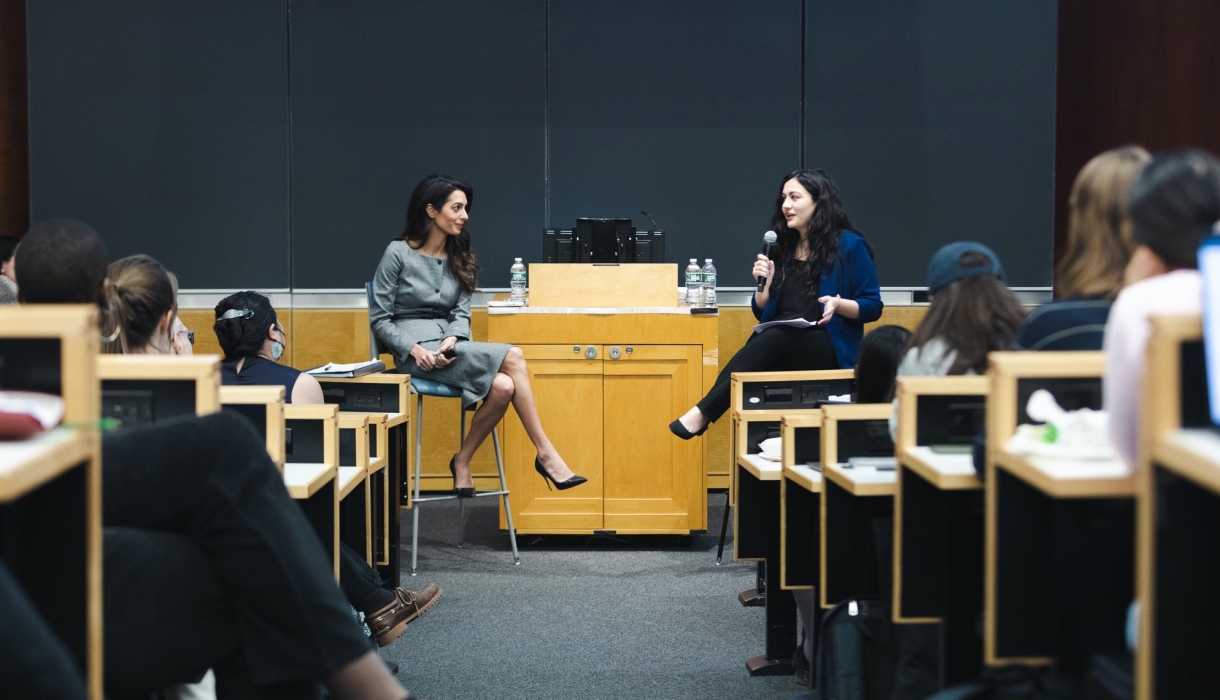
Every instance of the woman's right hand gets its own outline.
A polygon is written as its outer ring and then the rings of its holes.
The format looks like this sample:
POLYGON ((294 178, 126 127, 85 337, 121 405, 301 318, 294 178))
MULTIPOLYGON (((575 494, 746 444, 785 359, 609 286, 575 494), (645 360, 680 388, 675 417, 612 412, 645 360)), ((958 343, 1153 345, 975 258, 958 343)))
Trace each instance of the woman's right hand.
POLYGON ((752 279, 756 279, 760 277, 766 277, 766 282, 762 291, 755 293, 757 303, 761 306, 765 306, 769 298, 771 283, 774 276, 775 266, 774 262, 770 260, 764 254, 759 254, 754 264, 751 275, 752 279))
POLYGON ((417 343, 410 351, 410 355, 415 361, 417 365, 421 370, 428 371, 433 371, 447 366, 452 360, 446 358, 438 353, 427 350, 417 343))

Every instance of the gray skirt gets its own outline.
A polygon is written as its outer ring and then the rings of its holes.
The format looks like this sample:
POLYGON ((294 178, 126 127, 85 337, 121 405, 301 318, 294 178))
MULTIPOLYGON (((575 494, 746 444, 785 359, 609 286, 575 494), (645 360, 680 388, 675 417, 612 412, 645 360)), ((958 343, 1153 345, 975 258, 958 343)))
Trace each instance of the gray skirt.
MULTIPOLYGON (((396 359, 396 372, 409 374, 414 378, 425 379, 461 389, 463 407, 469 408, 485 397, 489 391, 493 381, 509 350, 512 346, 508 344, 480 342, 459 340, 454 349, 457 358, 444 368, 432 371, 421 370, 413 358, 407 357, 404 362, 396 359)), ((433 340, 420 343, 426 350, 437 351, 443 340, 433 340)))

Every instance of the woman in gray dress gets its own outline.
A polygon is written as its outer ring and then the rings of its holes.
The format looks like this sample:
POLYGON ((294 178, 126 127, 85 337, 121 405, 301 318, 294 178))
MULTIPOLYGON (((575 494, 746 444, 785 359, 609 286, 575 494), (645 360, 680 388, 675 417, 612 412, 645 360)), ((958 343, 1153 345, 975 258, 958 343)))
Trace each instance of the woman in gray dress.
POLYGON ((460 389, 462 405, 470 407, 482 400, 460 449, 450 462, 456 493, 463 498, 475 495, 469 461, 512 403, 538 453, 534 466, 547 483, 562 490, 584 483, 587 478, 573 474, 547 437, 539 420, 522 351, 513 345, 470 341, 471 298, 476 286, 478 267, 471 251, 470 234, 465 228, 474 191, 469 185, 448 176, 430 175, 417 185, 410 198, 404 232, 389 244, 374 276, 370 318, 377 340, 392 351, 398 371, 460 389))

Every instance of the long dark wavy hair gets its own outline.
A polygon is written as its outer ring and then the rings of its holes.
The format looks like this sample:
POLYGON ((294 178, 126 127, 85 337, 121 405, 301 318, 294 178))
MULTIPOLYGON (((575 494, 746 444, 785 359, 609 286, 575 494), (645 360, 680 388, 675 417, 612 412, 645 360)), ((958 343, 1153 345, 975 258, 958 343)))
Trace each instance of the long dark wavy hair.
MULTIPOLYGON (((818 299, 820 282, 824 272, 833 268, 837 254, 839 234, 844 230, 855 231, 841 203, 836 187, 828 175, 822 169, 794 169, 781 179, 770 228, 777 233, 777 253, 772 255, 776 262, 776 278, 772 284, 772 289, 778 289, 783 282, 788 267, 803 266, 806 273, 804 295, 812 300, 818 299), (810 221, 808 233, 809 255, 806 261, 797 260, 793 257, 800 243, 800 232, 788 227, 782 210, 784 184, 795 178, 817 203, 810 221)), ((869 247, 870 257, 873 250, 869 247)))
MULTIPOLYGON (((434 222, 426 213, 427 205, 431 204, 435 210, 440 211, 451 194, 456 190, 460 190, 466 195, 468 212, 473 204, 473 190, 470 185, 447 175, 433 174, 421 180, 414 189, 407 206, 405 227, 402 233, 393 240, 404 240, 413 249, 418 249, 425 244, 434 222)), ((464 227, 458 236, 446 236, 445 249, 449 269, 465 291, 473 293, 476 287, 479 268, 471 249, 471 237, 468 228, 464 227)))
MULTIPOLYGON (((909 342, 909 348, 921 348, 933 339, 939 338, 957 355, 947 374, 960 375, 971 371, 983 375, 987 370, 987 356, 990 351, 1013 350, 1024 321, 1024 310, 1015 296, 997 276, 989 274, 977 274, 950 283, 933 295, 927 313, 909 342)), ((959 264, 966 268, 982 267, 991 263, 990 259, 981 253, 971 251, 961 254, 959 264)))

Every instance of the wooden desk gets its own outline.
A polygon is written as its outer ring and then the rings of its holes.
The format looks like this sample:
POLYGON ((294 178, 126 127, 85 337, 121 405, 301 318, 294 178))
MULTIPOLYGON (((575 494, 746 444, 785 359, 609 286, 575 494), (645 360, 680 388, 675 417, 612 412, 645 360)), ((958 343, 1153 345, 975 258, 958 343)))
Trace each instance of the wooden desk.
POLYGON ((782 477, 780 485, 780 588, 794 590, 810 590, 820 579, 820 495, 823 487, 820 456, 804 454, 798 460, 796 446, 799 433, 806 431, 821 432, 823 418, 820 414, 800 416, 789 416, 781 419, 780 433, 783 444, 782 477))
POLYGON ((1153 317, 1144 389, 1139 464, 1137 475, 1138 501, 1137 532, 1137 592, 1139 615, 1135 686, 1137 700, 1158 698, 1205 697, 1215 693, 1214 668, 1220 646, 1206 631, 1220 625, 1220 606, 1214 592, 1220 577, 1220 441, 1212 426, 1209 408, 1208 373, 1204 355, 1202 322, 1199 316, 1153 317))
POLYGON ((371 501, 369 485, 370 473, 369 418, 367 414, 342 413, 338 413, 339 444, 339 459, 338 482, 340 503, 340 539, 354 550, 363 552, 366 562, 371 565, 373 561, 372 540, 371 501))
POLYGON ((102 515, 100 437, 95 427, 99 418, 99 386, 94 359, 99 348, 96 307, 89 305, 25 305, 0 307, 0 358, 4 363, 4 388, 57 394, 65 400, 64 422, 84 427, 76 429, 61 428, 22 442, 0 443, 0 558, 22 587, 53 633, 65 644, 82 674, 88 695, 94 700, 103 700, 102 515))
POLYGON ((881 591, 875 555, 873 520, 893 515, 893 497, 897 489, 897 477, 894 470, 881 470, 871 467, 848 467, 845 463, 823 464, 821 468, 824 479, 821 509, 821 582, 819 597, 821 607, 826 609, 851 598, 878 597, 881 591), (869 554, 862 558, 861 552, 869 554))
MULTIPOLYGON (((987 664, 1049 665, 1061 655, 1058 587, 1067 576, 1088 578, 1089 572, 1059 567, 1055 548, 1066 546, 1063 532, 1056 534, 1057 523, 1065 523, 1066 534, 1074 539, 1077 527, 1066 524, 1087 518, 1104 522, 1118 551, 1134 551, 1133 480, 1118 460, 1091 460, 1086 462, 1015 455, 1006 448, 1019 423, 1032 423, 1024 411, 1029 396, 1037 389, 1048 389, 1064 408, 1101 407, 1100 380, 1106 360, 1101 352, 1029 352, 990 354, 991 387, 988 406, 985 550, 985 612, 984 659, 987 664)), ((1118 561, 1119 575, 1106 571, 1108 591, 1127 602, 1132 596, 1133 560, 1118 561), (1120 573, 1130 566, 1130 575, 1120 573)), ((1116 626, 1125 614, 1125 602, 1114 613, 1116 626)), ((1085 660, 1059 658, 1072 666, 1085 660)))
POLYGON ((122 424, 142 424, 188 415, 206 415, 220 410, 220 357, 216 355, 141 355, 98 355, 96 359, 98 375, 102 383, 103 416, 114 418, 122 424))
POLYGON ((330 404, 316 405, 301 405, 289 404, 284 407, 287 440, 286 451, 285 479, 289 492, 298 503, 318 534, 328 555, 332 560, 336 578, 339 570, 340 514, 340 490, 338 482, 338 407, 330 404))
MULTIPOLYGON (((414 408, 409 391, 410 375, 392 373, 382 373, 347 379, 319 378, 326 400, 346 413, 372 412, 387 416, 384 424, 370 418, 370 467, 379 459, 386 459, 384 479, 370 479, 369 487, 373 521, 380 524, 374 528, 373 545, 376 566, 387 588, 391 590, 401 585, 399 506, 411 508, 413 450, 407 450, 408 430, 414 408)), ((446 471, 444 478, 451 485, 451 478, 446 471)))
POLYGON ((535 451, 514 411, 507 413, 503 424, 505 473, 512 490, 513 519, 518 533, 552 533, 685 534, 707 530, 706 451, 703 437, 684 442, 668 432, 668 424, 695 404, 715 379, 717 368, 717 316, 689 314, 689 309, 674 306, 631 309, 550 308, 489 308, 488 340, 517 345, 525 355, 540 418, 552 442, 573 471, 590 479, 585 485, 566 491, 549 491, 534 469, 535 451))
POLYGON ((970 454, 948 454, 932 447, 954 433, 953 441, 982 429, 983 419, 973 407, 986 398, 991 383, 986 376, 953 376, 949 377, 899 377, 896 384, 898 411, 896 455, 898 486, 894 507, 892 616, 895 622, 904 624, 935 623, 942 624, 941 684, 948 685, 979 676, 983 663, 983 650, 975 628, 983 606, 983 490, 970 454), (945 425, 957 425, 946 433, 945 425))
POLYGON ((285 460, 286 437, 285 439, 284 399, 285 391, 283 386, 220 386, 219 393, 222 409, 237 413, 247 418, 264 439, 269 455, 278 468, 282 473, 285 460))

